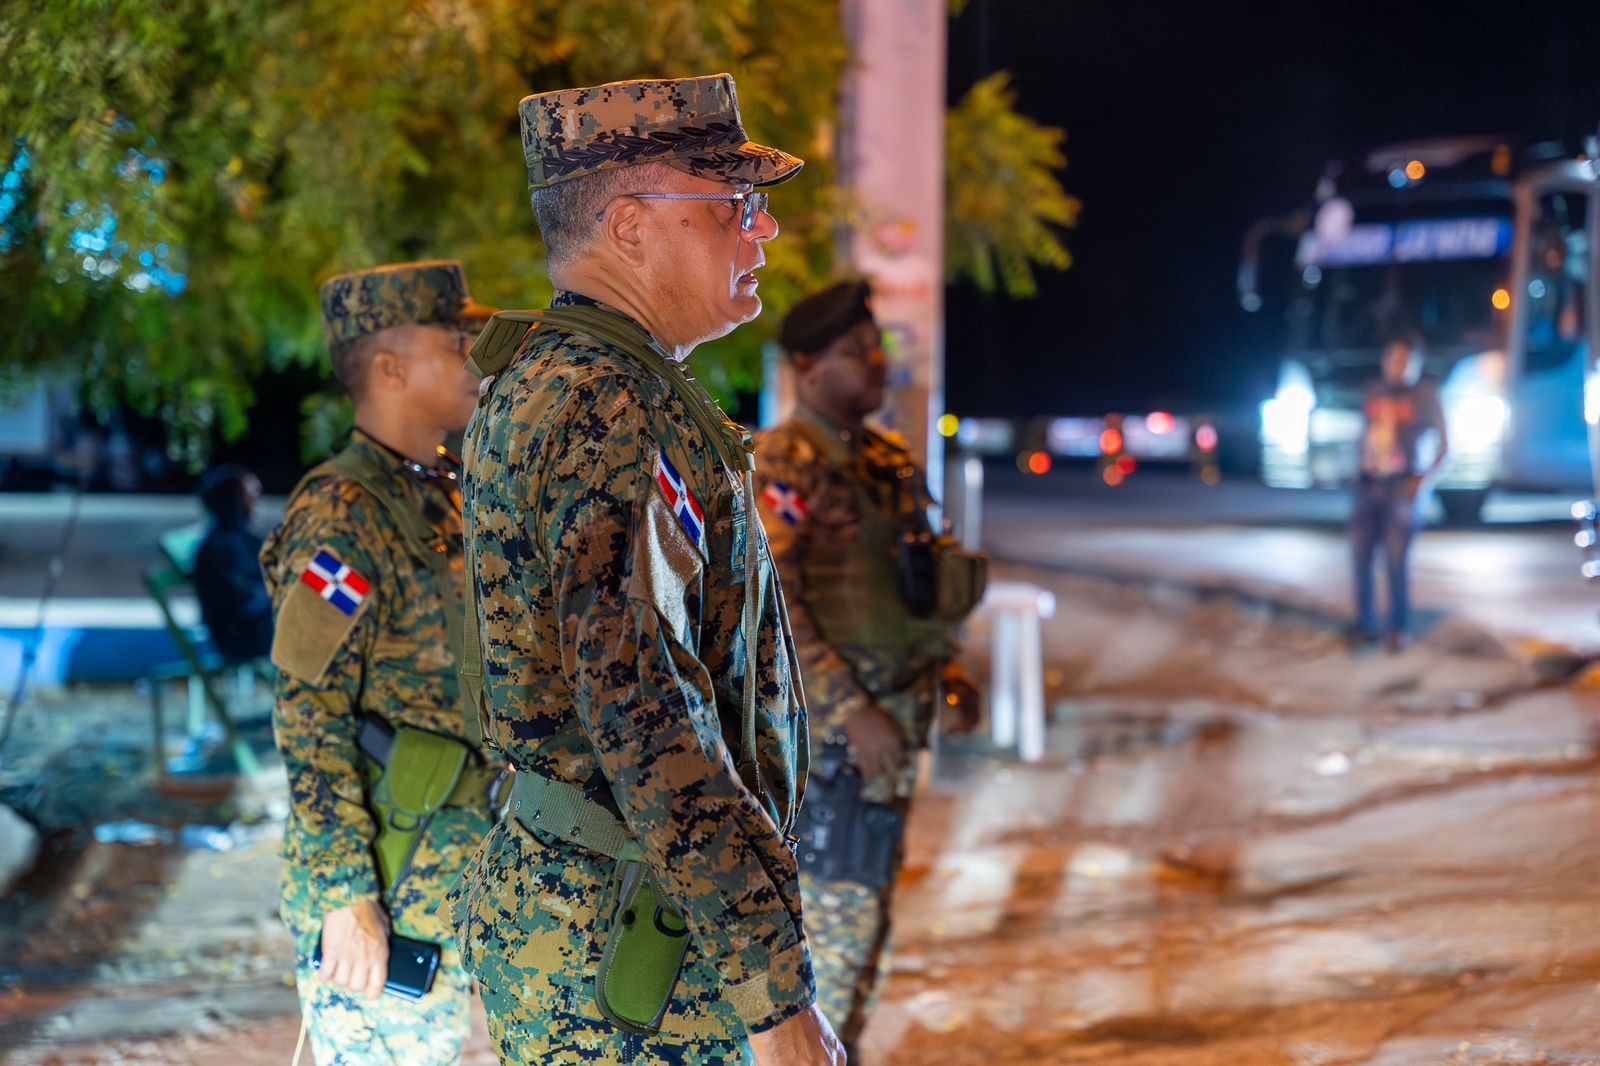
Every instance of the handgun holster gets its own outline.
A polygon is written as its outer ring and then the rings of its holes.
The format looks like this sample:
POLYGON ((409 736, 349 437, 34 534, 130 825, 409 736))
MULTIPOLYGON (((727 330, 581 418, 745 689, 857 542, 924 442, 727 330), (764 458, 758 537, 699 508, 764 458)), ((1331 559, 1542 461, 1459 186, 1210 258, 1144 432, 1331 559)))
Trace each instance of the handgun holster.
POLYGON ((665 1015, 689 945, 688 928, 655 883, 636 843, 628 842, 619 854, 613 879, 614 899, 605 945, 595 980, 595 1001, 602 1015, 623 1030, 646 1035, 658 1032, 665 1015))
POLYGON ((452 794, 468 760, 468 749, 462 742, 447 736, 400 725, 388 763, 382 767, 369 791, 370 803, 378 824, 378 833, 373 846, 384 891, 391 894, 408 869, 429 820, 452 794))

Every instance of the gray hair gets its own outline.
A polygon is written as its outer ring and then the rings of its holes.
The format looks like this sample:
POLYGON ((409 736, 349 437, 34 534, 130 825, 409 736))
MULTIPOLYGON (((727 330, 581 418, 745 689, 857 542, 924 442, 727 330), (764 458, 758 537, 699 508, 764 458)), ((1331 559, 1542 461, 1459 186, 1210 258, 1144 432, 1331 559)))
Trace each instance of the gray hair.
POLYGON ((585 249, 599 230, 600 222, 597 216, 618 196, 658 189, 669 169, 665 164, 653 163, 602 171, 531 191, 531 201, 536 220, 552 264, 563 264, 585 249))

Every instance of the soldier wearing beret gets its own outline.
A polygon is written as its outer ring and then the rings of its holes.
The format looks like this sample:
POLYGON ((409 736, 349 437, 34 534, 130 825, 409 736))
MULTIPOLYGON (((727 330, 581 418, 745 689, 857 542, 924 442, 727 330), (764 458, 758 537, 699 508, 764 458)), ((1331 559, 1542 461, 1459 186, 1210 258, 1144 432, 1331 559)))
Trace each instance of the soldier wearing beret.
POLYGON ((471 358, 487 380, 465 444, 469 614, 481 636, 484 736, 515 768, 510 811, 486 841, 453 897, 455 929, 506 1063, 826 1064, 840 1061, 837 1042, 817 1007, 791 840, 808 755, 805 716, 781 590, 754 509, 747 436, 724 416, 684 365, 696 345, 721 336, 760 313, 757 273, 778 230, 762 190, 794 176, 802 161, 746 137, 730 76, 624 82, 526 97, 519 108, 533 201, 557 294, 549 310, 501 313, 486 329, 471 358))
POLYGON ((924 746, 941 697, 950 701, 954 728, 971 728, 976 693, 952 660, 954 628, 982 589, 970 570, 982 563, 932 534, 926 478, 901 438, 871 429, 864 420, 884 403, 886 360, 866 281, 844 281, 796 303, 781 325, 779 341, 795 373, 797 405, 791 418, 755 438, 760 513, 784 589, 807 692, 814 757, 800 829, 801 888, 821 1004, 848 1048, 859 1038, 889 932, 889 910, 915 771, 915 751, 924 746), (937 587, 959 570, 961 589, 937 587))
POLYGON ((459 263, 425 261, 337 276, 322 286, 321 305, 335 374, 354 400, 355 428, 347 447, 303 478, 260 556, 277 614, 272 659, 279 669, 273 722, 290 787, 282 914, 296 937, 298 988, 316 1059, 321 1064, 457 1062, 467 1033, 470 982, 437 909, 490 826, 500 767, 484 762, 462 701, 456 669, 464 598, 458 463, 443 447, 447 433, 463 429, 476 402, 477 378, 464 367, 470 336, 492 312, 471 302, 459 263), (442 960, 432 990, 417 1003, 383 994, 390 932, 441 946, 442 960))

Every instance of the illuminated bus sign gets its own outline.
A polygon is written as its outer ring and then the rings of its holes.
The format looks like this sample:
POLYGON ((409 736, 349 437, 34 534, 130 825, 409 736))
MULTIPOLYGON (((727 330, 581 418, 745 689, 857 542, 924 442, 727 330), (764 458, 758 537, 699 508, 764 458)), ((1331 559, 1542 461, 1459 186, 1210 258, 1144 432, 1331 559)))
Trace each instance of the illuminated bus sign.
POLYGON ((1356 225, 1337 238, 1318 237, 1314 232, 1308 232, 1302 240, 1297 259, 1301 266, 1337 267, 1499 258, 1509 253, 1513 238, 1513 226, 1510 220, 1492 216, 1405 222, 1396 224, 1374 223, 1356 225))

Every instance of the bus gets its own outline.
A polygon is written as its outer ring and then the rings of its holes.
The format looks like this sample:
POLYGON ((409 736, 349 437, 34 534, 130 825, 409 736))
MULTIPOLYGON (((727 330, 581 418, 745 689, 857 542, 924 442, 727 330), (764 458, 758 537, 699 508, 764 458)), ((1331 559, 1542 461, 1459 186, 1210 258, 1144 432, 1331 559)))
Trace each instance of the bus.
POLYGON ((1276 330, 1282 356, 1275 392, 1260 407, 1261 472, 1268 485, 1297 488, 1340 486, 1356 478, 1364 386, 1377 377, 1384 341, 1398 331, 1424 338, 1424 372, 1439 385, 1451 452, 1438 484, 1438 496, 1449 521, 1475 521, 1491 489, 1591 493, 1590 423, 1600 411, 1600 391, 1588 386, 1591 347, 1585 338, 1591 269, 1587 222, 1600 177, 1593 155, 1552 141, 1523 147, 1501 137, 1462 137, 1404 143, 1375 150, 1354 164, 1329 164, 1309 206, 1286 217, 1262 220, 1245 235, 1238 289, 1245 311, 1282 314, 1276 330))

